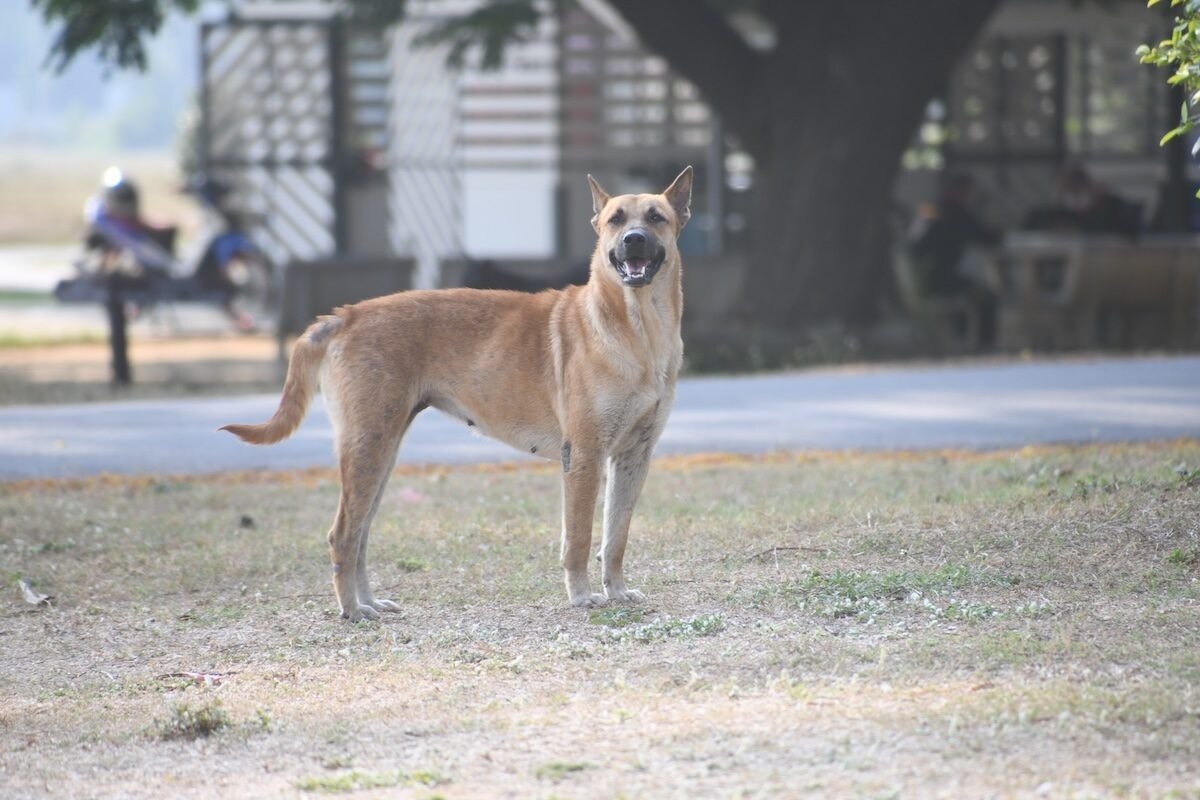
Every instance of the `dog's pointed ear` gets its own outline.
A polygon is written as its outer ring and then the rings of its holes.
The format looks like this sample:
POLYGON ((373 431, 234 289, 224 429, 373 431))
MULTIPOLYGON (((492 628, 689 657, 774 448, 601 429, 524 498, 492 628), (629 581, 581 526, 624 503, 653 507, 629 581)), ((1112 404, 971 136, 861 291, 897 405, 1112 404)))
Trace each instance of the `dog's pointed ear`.
POLYGON ((594 215, 591 221, 593 227, 598 233, 600 228, 599 221, 599 215, 611 197, 596 180, 591 174, 587 174, 587 178, 591 192, 593 204, 593 209, 594 215))
POLYGON ((662 193, 674 210, 678 221, 678 227, 681 231, 690 218, 690 206, 693 182, 693 168, 689 165, 679 174, 668 188, 662 193))

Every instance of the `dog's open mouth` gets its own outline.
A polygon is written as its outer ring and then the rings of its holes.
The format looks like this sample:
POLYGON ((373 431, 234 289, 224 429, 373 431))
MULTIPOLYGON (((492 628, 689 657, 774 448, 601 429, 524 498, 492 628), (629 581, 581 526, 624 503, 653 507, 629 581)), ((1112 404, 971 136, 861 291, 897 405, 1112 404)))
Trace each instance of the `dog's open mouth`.
POLYGON ((627 255, 623 260, 619 259, 614 252, 610 254, 610 260, 626 286, 635 287, 645 286, 650 283, 661 264, 665 254, 660 252, 657 258, 652 259, 640 256, 627 255))
POLYGON ((618 268, 626 282, 644 282, 646 278, 646 270, 649 264, 649 259, 632 257, 620 263, 618 268))

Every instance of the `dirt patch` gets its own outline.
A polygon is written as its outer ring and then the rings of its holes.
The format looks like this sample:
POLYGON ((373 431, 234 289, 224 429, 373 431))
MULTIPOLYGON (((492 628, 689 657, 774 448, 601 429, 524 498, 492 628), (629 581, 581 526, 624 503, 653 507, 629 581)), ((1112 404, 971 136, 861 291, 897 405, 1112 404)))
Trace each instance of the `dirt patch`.
POLYGON ((101 400, 278 391, 285 367, 277 358, 277 344, 273 338, 266 335, 181 338, 134 338, 129 346, 136 381, 131 387, 112 387, 109 350, 105 341, 53 345, 0 348, 0 405, 57 402, 83 402, 101 400))
POLYGON ((627 567, 649 604, 587 612, 567 608, 557 564, 558 475, 547 469, 404 470, 395 475, 371 538, 377 593, 400 601, 405 613, 353 627, 336 617, 323 538, 339 494, 331 473, 318 471, 251 481, 181 478, 0 485, 0 560, 12 581, 0 606, 0 774, 14 797, 142 796, 617 797, 712 796, 787 797, 1186 797, 1200 794, 1200 536, 1200 444, 1181 442, 1151 446, 1048 448, 1006 454, 672 459, 655 468, 635 521, 627 567), (28 605, 14 586, 18 576, 54 599, 50 607, 28 605))

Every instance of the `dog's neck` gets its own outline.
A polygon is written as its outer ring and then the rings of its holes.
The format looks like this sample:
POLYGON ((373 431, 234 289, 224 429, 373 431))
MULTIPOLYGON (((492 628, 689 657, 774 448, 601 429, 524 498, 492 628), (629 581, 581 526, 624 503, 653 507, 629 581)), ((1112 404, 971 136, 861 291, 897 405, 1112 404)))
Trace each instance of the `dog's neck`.
POLYGON ((620 319, 637 329, 645 328, 650 318, 654 319, 657 328, 678 333, 681 325, 683 303, 682 284, 682 264, 678 255, 674 255, 674 263, 667 263, 650 285, 637 288, 628 287, 600 275, 600 271, 612 269, 605 254, 598 250, 592 258, 591 273, 586 289, 593 297, 593 301, 603 310, 606 317, 620 319))

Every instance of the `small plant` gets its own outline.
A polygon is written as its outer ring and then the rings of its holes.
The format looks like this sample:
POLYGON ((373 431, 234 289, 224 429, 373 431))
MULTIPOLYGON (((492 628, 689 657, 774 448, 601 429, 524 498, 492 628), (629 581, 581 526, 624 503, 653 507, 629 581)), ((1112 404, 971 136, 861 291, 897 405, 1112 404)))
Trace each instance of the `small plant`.
POLYGON ((623 628, 642 621, 645 615, 643 610, 636 608, 615 607, 601 609, 591 612, 588 619, 589 623, 614 628, 623 628))
POLYGON ((300 791, 327 793, 346 793, 363 790, 395 787, 405 782, 407 775, 401 771, 393 771, 377 773, 371 773, 356 770, 339 775, 302 779, 295 784, 300 791))
MULTIPOLYGON (((751 598, 752 605, 760 606, 774 598, 784 599, 821 616, 833 618, 873 619, 888 610, 891 603, 906 601, 919 604, 941 616, 947 613, 929 599, 953 590, 980 584, 1013 584, 1013 580, 978 568, 961 565, 946 565, 930 572, 903 571, 889 572, 836 570, 827 574, 809 568, 801 577, 758 589, 751 598)), ((968 605, 958 604, 950 614, 967 614, 975 620, 989 616, 980 608, 968 610, 968 605)))
POLYGON ((327 756, 321 760, 321 766, 329 770, 348 769, 353 767, 353 758, 350 754, 339 753, 333 755, 327 756))
POLYGON ((409 774, 408 779, 409 782, 426 786, 437 786, 449 782, 447 778, 434 771, 428 770, 419 770, 409 774))
POLYGON ((1034 619, 1042 618, 1050 616, 1054 613, 1053 607, 1047 601, 1030 601, 1015 607, 1014 612, 1017 616, 1034 619))
POLYGON ((962 621, 972 623, 982 621, 997 615, 998 612, 996 608, 988 604, 952 601, 944 608, 940 610, 940 616, 947 620, 962 621))
MULTIPOLYGON (((364 790, 390 788, 402 785, 419 785, 431 787, 447 783, 447 779, 438 773, 430 770, 420 770, 410 773, 400 770, 373 773, 355 770, 337 775, 302 779, 295 784, 300 791, 327 793, 346 793, 364 790)), ((323 765, 349 763, 349 757, 328 761, 323 765)))
POLYGON ((561 780, 570 774, 584 771, 592 767, 592 765, 584 762, 551 762, 538 768, 535 773, 536 777, 540 780, 548 780, 556 782, 561 780))
MULTIPOLYGON (((1033 488, 1049 488, 1057 486, 1059 482, 1073 474, 1073 470, 1041 462, 1035 460, 1028 472, 1023 474, 1023 483, 1033 488)), ((1021 477, 1021 473, 1014 473, 1013 478, 1021 477)))
POLYGON ((427 563, 419 558, 402 556, 396 560, 397 567, 403 572, 411 573, 428 571, 429 567, 427 563))
POLYGON ((1174 470, 1179 480, 1179 484, 1180 488, 1191 488, 1200 485, 1200 468, 1192 468, 1187 464, 1181 462, 1174 470))
POLYGON ((202 705, 192 706, 186 703, 177 703, 172 705, 169 717, 158 724, 158 732, 161 739, 195 739, 207 737, 229 726, 231 721, 218 698, 202 705))
POLYGON ((644 624, 630 625, 621 629, 609 631, 609 637, 614 641, 635 641, 643 644, 673 638, 700 637, 714 635, 726 627, 722 616, 715 615, 701 615, 684 619, 665 617, 644 624))
POLYGON ((1120 484, 1116 477, 1097 474, 1085 474, 1075 480, 1072 487, 1071 496, 1076 498, 1085 499, 1096 493, 1111 494, 1120 490, 1120 484))
POLYGON ((1200 564, 1200 548, 1193 547, 1187 548, 1180 548, 1176 547, 1167 556, 1167 562, 1174 565, 1185 566, 1191 566, 1200 564))

